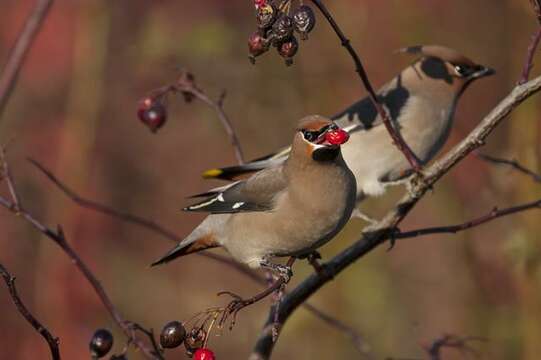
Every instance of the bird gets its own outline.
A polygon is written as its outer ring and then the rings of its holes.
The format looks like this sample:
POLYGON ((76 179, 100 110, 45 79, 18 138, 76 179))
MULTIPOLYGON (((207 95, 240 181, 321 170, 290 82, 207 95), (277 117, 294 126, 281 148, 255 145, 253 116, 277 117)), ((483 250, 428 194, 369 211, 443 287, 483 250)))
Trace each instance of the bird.
POLYGON ((258 172, 248 178, 196 196, 204 199, 183 209, 187 211, 210 213, 195 229, 171 250, 151 265, 156 265, 168 262, 178 257, 216 247, 224 247, 234 260, 251 268, 263 267, 286 279, 291 276, 291 269, 285 265, 274 263, 272 258, 286 256, 302 258, 308 256, 335 236, 349 220, 355 204, 356 186, 354 176, 342 158, 341 147, 350 136, 327 117, 312 115, 302 119, 298 126, 286 161, 258 172))
MULTIPOLYGON (((449 137, 457 104, 463 93, 474 81, 496 73, 491 68, 478 64, 455 50, 441 45, 409 46, 397 51, 417 56, 416 60, 390 81, 379 89, 377 96, 390 116, 392 124, 412 150, 421 165, 428 163, 441 149, 449 137)), ((414 171, 403 154, 394 146, 381 118, 369 98, 364 98, 332 117, 335 123, 346 130, 352 138, 342 148, 343 158, 356 177, 357 197, 358 203, 367 197, 383 195, 388 186, 404 183, 414 171)), ((212 169, 205 172, 202 177, 234 180, 246 174, 279 164, 286 159, 290 151, 289 147, 242 165, 212 169)), ((372 222, 373 220, 356 211, 358 216, 372 222)))

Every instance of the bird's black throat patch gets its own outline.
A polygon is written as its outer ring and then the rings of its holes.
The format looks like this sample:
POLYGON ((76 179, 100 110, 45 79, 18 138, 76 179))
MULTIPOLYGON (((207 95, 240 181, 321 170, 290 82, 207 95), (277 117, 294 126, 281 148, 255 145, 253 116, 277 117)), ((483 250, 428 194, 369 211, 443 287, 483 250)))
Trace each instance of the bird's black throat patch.
POLYGON ((322 147, 317 149, 313 151, 312 156, 313 160, 321 162, 334 161, 336 158, 340 152, 340 148, 337 146, 325 146, 327 147, 322 147))

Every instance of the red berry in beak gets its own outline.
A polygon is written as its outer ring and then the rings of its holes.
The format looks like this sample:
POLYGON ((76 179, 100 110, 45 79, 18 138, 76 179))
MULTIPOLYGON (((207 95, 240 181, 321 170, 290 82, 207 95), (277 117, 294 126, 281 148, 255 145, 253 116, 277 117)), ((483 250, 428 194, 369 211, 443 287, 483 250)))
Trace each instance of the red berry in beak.
POLYGON ((325 139, 329 144, 334 145, 341 145, 348 141, 349 137, 348 133, 342 129, 338 128, 338 129, 328 131, 325 135, 325 139))
POLYGON ((193 359, 196 360, 214 360, 216 359, 214 354, 210 349, 202 348, 195 351, 193 359))

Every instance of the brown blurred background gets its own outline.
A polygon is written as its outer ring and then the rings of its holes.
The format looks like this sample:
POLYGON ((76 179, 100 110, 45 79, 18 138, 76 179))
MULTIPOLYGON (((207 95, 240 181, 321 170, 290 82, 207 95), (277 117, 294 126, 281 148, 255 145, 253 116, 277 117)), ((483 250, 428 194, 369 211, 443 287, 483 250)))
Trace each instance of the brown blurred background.
MULTIPOLYGON (((227 88, 226 109, 234 123, 248 158, 261 156, 289 142, 297 119, 309 113, 334 114, 365 94, 346 54, 322 17, 308 42, 303 42, 293 67, 286 68, 276 54, 263 56, 254 67, 247 61, 246 38, 256 28, 250 1, 94 0, 58 0, 32 50, 6 114, 0 119, 0 143, 13 139, 8 156, 26 208, 48 225, 63 224, 70 243, 86 260, 126 318, 159 330, 166 321, 186 318, 205 308, 225 302, 214 295, 223 288, 250 296, 260 288, 231 269, 200 257, 188 257, 164 267, 149 270, 148 265, 172 245, 158 235, 75 206, 24 160, 30 156, 42 162, 81 194, 121 209, 154 219, 181 235, 187 234, 203 216, 179 212, 186 196, 220 183, 201 180, 200 173, 208 167, 235 163, 233 152, 214 113, 199 102, 185 105, 180 96, 169 101, 169 122, 154 136, 136 118, 137 101, 153 88, 172 82, 182 66, 193 70, 201 87, 214 97, 227 88)), ((489 342, 475 345, 483 359, 538 359, 541 352, 541 215, 536 210, 497 221, 455 236, 433 236, 401 241, 391 253, 382 247, 357 262, 310 300, 362 332, 377 358, 424 358, 423 346, 445 333, 487 337, 489 342)), ((360 53, 375 86, 382 84, 412 60, 392 51, 406 45, 435 43, 450 46, 497 70, 497 76, 475 83, 462 100, 456 115, 456 126, 446 149, 459 141, 517 83, 527 46, 536 25, 528 0, 363 0, 328 1, 328 5, 360 53)), ((98 326, 115 329, 117 352, 122 348, 123 338, 92 290, 64 254, 50 241, 4 210, 0 210, 0 261, 17 276, 20 293, 31 310, 60 338, 64 359, 88 359, 87 341, 98 326)), ((471 156, 454 169, 413 212, 402 229, 460 222, 484 213, 496 205, 503 207, 539 198, 541 189, 528 178, 503 167, 493 167, 471 156)), ((275 359, 342 359, 359 357, 348 338, 300 308, 286 325, 275 351, 275 359)), ((484 151, 493 155, 517 158, 530 168, 540 171, 540 99, 528 101, 494 133, 484 151)), ((0 290, 0 359, 48 359, 47 345, 16 312, 3 284, 0 290)), ((246 359, 266 316, 268 301, 241 312, 236 328, 209 342, 219 359, 246 359)), ((0 15, 0 58, 2 64, 34 0, 3 0, 0 15)), ((337 239, 320 250, 327 259, 356 240, 363 224, 353 221, 337 239)), ((403 190, 398 188, 390 195, 369 203, 364 209, 374 216, 384 213, 403 190)), ((297 264, 290 288, 312 271, 305 263, 297 264)), ((462 358, 458 352, 448 351, 445 359, 462 358)), ((172 358, 184 358, 182 349, 171 353, 172 358)), ((130 359, 141 355, 131 352, 130 359)))

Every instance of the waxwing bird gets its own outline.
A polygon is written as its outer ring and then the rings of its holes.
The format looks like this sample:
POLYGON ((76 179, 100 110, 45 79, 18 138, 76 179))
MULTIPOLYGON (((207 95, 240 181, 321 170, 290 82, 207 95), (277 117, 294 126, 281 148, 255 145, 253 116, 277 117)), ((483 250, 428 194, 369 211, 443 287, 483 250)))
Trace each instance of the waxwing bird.
POLYGON ((270 258, 276 256, 306 256, 335 236, 350 218, 355 202, 355 178, 343 160, 340 147, 348 140, 348 134, 329 119, 319 116, 309 116, 300 122, 286 161, 256 173, 246 180, 237 182, 201 195, 206 195, 205 199, 183 210, 209 212, 209 216, 173 249, 152 265, 162 264, 184 255, 215 247, 224 247, 234 259, 253 268, 263 266, 280 272, 281 276, 286 276, 284 267, 270 262, 270 258))
MULTIPOLYGON (((378 91, 378 95, 391 117, 394 126, 417 157, 421 164, 425 164, 433 158, 443 146, 449 135, 457 102, 468 86, 474 81, 494 73, 492 69, 478 64, 452 49, 442 46, 432 45, 403 48, 400 52, 417 55, 419 58, 378 91)), ((388 185, 399 183, 412 173, 411 167, 405 157, 394 145, 379 115, 369 99, 366 97, 333 117, 336 124, 350 133, 350 141, 342 147, 343 158, 356 177, 357 189, 357 199, 361 200, 366 196, 375 196, 383 194, 388 185)), ((288 156, 290 148, 285 148, 277 153, 253 161, 244 165, 208 170, 203 176, 209 178, 234 179, 243 174, 263 169, 283 162, 288 156)))

